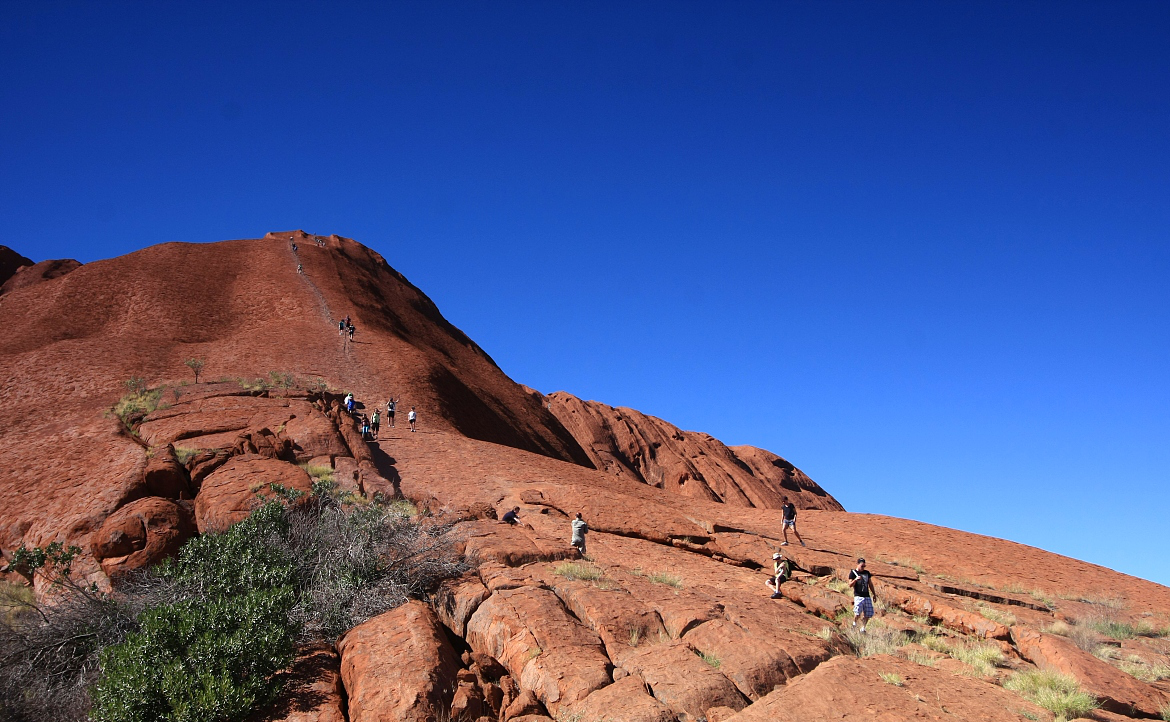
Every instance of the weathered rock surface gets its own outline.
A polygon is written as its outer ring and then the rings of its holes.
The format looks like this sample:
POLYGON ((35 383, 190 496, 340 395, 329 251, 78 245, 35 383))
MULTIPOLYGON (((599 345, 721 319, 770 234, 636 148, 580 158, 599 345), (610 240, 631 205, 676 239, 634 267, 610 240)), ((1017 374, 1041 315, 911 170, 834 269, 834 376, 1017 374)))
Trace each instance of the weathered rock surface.
POLYGON ((648 687, 656 699, 676 713, 683 722, 703 719, 708 708, 720 705, 741 710, 747 702, 729 680, 701 658, 686 643, 674 642, 642 649, 624 659, 623 667, 648 687))
POLYGON ((119 509, 107 518, 92 536, 92 552, 106 574, 112 577, 131 571, 146 568, 176 554, 184 542, 196 533, 193 510, 189 504, 157 497, 147 497, 135 501, 119 509))
POLYGON ((888 656, 881 655, 863 659, 839 657, 822 664, 815 670, 775 691, 731 718, 729 722, 817 722, 824 720, 868 721, 873 720, 980 720, 990 722, 1023 722, 1028 719, 1050 719, 1047 712, 998 686, 970 677, 955 675, 888 656), (880 673, 897 676, 898 686, 882 679, 880 673))
POLYGON ((543 588, 523 587, 495 592, 479 606, 467 624, 466 640, 473 650, 486 654, 499 661, 520 684, 523 689, 531 690, 546 708, 555 715, 561 706, 582 700, 592 692, 610 683, 609 663, 598 636, 571 616, 554 593, 543 588))
POLYGON ((583 720, 606 720, 610 722, 674 722, 677 718, 675 713, 648 693, 643 682, 635 676, 627 676, 592 693, 582 701, 566 707, 567 717, 583 720))
POLYGON ((1127 674, 1075 646, 1070 640, 1025 627, 1013 626, 1011 635, 1021 655, 1042 669, 1052 670, 1073 677, 1088 691, 1098 697, 1103 708, 1119 714, 1130 714, 1133 709, 1147 717, 1158 717, 1163 709, 1170 705, 1170 695, 1127 674))
POLYGON ((348 631, 337 644, 341 657, 341 676, 348 699, 348 722, 426 722, 436 719, 449 709, 457 683, 456 674, 459 667, 459 658, 445 636, 434 613, 423 602, 411 601, 348 631))
POLYGON ((277 460, 250 455, 233 458, 204 479, 195 501, 195 515, 199 533, 222 530, 243 519, 266 499, 276 495, 271 486, 275 484, 288 489, 307 493, 311 491, 311 480, 304 470, 294 465, 277 460))
POLYGON ((344 694, 340 673, 340 657, 334 650, 326 648, 316 648, 300 653, 289 672, 289 682, 271 708, 252 718, 248 722, 346 722, 344 694))
POLYGON ((798 469, 779 456, 755 447, 730 448, 707 434, 683 431, 665 421, 628 408, 616 408, 590 401, 583 401, 563 391, 545 397, 553 413, 578 441, 596 468, 620 477, 633 479, 654 487, 691 497, 724 502, 734 506, 779 508, 786 497, 799 507, 841 511, 840 504, 798 469))
MULTIPOLYGON (((60 259, 42 261, 34 264, 17 267, 0 286, 0 295, 6 294, 63 276, 81 266, 78 261, 70 259, 60 259)), ((0 278, 4 277, 4 272, 0 268, 0 278)))

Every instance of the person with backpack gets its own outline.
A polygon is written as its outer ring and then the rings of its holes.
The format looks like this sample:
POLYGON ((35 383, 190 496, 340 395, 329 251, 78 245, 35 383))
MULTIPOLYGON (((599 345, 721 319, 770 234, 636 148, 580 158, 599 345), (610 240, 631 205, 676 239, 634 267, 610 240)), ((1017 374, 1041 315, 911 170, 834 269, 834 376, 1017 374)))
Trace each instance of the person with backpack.
POLYGON ((861 626, 859 630, 862 634, 866 633, 866 626, 870 618, 875 615, 873 601, 876 596, 876 591, 871 574, 866 568, 866 562, 864 558, 859 558, 855 569, 851 570, 848 576, 848 582, 853 591, 854 599, 854 610, 853 628, 857 628, 857 619, 861 617, 861 626))
POLYGON ((784 539, 781 543, 781 546, 788 546, 788 529, 791 528, 797 539, 803 546, 807 546, 797 530, 796 525, 796 519, 797 511, 795 506, 785 497, 782 501, 782 530, 784 539))
POLYGON ((413 405, 408 415, 408 421, 410 428, 411 433, 416 431, 416 426, 417 414, 413 405))
POLYGON ((572 533, 571 538, 571 546, 577 549, 581 558, 585 558, 586 554, 586 534, 589 530, 587 523, 582 519, 582 515, 579 511, 571 524, 572 533))
POLYGON ((391 396, 387 403, 387 417, 391 424, 391 428, 395 428, 396 400, 391 396))
POLYGON ((370 426, 373 439, 377 440, 379 432, 380 422, 380 414, 379 410, 375 410, 373 413, 370 426))
POLYGON ((776 551, 773 555, 774 574, 767 579, 766 584, 772 592, 771 599, 777 599, 782 597, 781 590, 781 585, 785 582, 791 579, 792 573, 794 566, 791 560, 784 557, 782 553, 776 551))

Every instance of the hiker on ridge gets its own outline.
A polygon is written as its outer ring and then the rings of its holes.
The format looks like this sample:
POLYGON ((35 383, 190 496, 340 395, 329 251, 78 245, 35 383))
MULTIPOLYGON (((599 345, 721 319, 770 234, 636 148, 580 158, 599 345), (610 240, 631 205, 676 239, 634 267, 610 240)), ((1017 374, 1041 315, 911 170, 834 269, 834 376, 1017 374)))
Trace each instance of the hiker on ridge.
POLYGON ((575 547, 583 559, 586 555, 586 534, 589 530, 587 523, 582 519, 582 514, 578 512, 575 518, 571 523, 572 534, 571 539, 571 546, 575 547))
POLYGON ((416 426, 417 414, 413 405, 408 415, 408 421, 410 428, 411 433, 416 431, 416 426))
POLYGON ((773 592, 770 598, 775 599, 781 598, 781 593, 780 589, 782 584, 790 579, 792 574, 793 564, 790 560, 785 558, 781 552, 773 553, 774 575, 767 580, 766 584, 773 592))
POLYGON ((791 528, 797 539, 803 546, 807 546, 797 530, 796 525, 796 517, 797 511, 795 506, 785 496, 782 506, 782 529, 784 540, 781 544, 782 547, 788 545, 788 529, 791 528))
POLYGON ((857 628, 857 619, 861 618, 860 631, 863 635, 866 631, 866 626, 870 618, 874 616, 873 600, 876 596, 876 590, 870 572, 866 570, 866 562, 864 558, 859 558, 855 569, 851 570, 848 577, 848 581, 853 590, 854 598, 854 611, 853 628, 857 628))
POLYGON ((373 413, 371 420, 371 431, 373 439, 377 440, 379 432, 380 422, 380 411, 376 409, 373 413))
POLYGON ((344 405, 347 411, 351 413, 354 411, 355 405, 353 394, 349 392, 344 400, 344 405))
POLYGON ((391 425, 391 429, 395 427, 396 400, 391 396, 387 403, 387 417, 391 425))

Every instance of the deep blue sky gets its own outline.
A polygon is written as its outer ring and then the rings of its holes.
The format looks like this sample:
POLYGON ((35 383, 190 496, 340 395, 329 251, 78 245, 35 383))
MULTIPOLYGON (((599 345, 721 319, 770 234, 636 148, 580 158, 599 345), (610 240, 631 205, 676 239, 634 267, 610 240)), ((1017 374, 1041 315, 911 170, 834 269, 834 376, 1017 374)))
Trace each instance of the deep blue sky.
POLYGON ((294 228, 351 236, 381 251, 521 383, 640 409, 688 428, 774 450, 804 469, 853 511, 885 513, 1010 538, 1170 584, 1162 543, 1170 510, 1170 295, 1170 3, 1033 2, 975 3, 368 3, 24 3, 0 1, 0 241, 32 257, 95 260, 168 240, 210 241, 294 228))

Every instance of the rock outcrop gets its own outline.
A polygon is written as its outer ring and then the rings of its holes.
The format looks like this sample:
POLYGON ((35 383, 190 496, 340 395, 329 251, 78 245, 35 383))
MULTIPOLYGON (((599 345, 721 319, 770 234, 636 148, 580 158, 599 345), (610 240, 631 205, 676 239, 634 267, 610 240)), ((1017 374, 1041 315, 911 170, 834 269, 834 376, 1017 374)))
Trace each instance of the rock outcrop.
POLYGON ((7 282, 19 269, 33 265, 34 262, 6 246, 0 244, 0 286, 7 282))
POLYGON ((628 408, 617 408, 591 401, 584 401, 563 391, 544 397, 550 409, 581 445, 596 468, 624 478, 631 478, 654 487, 691 497, 727 503, 731 505, 778 509, 787 497, 799 508, 843 511, 843 506, 792 464, 770 452, 750 446, 729 447, 708 434, 684 431, 665 421, 628 408))
POLYGON ((731 446, 649 416, 557 393, 544 396, 517 385, 380 256, 348 239, 292 233, 204 246, 170 244, 83 266, 51 281, 23 287, 0 298, 0 381, 0 550, 61 540, 85 549, 74 569, 100 587, 173 554, 193 534, 225 529, 267 498, 289 498, 330 476, 355 504, 410 501, 421 513, 450 526, 449 540, 471 565, 467 574, 347 632, 334 649, 307 649, 289 672, 294 687, 263 720, 417 720, 443 718, 504 722, 623 720, 630 722, 861 719, 1049 719, 1048 713, 1003 686, 1013 675, 1043 668, 1069 675, 1103 704, 1098 720, 1157 716, 1170 694, 1159 673, 1170 661, 1170 588, 1018 544, 891 517, 845 513, 830 495, 784 459, 761 449, 731 446), (851 599, 841 581, 860 554, 868 558, 884 608, 864 638, 849 629, 851 599), (366 415, 393 397, 420 410, 419 433, 384 423, 378 439, 365 438, 339 401, 351 390, 366 415), (774 600, 764 584, 782 540, 777 505, 785 495, 797 504, 806 546, 782 547, 799 568, 774 600), (1134 633, 1098 658, 1052 632, 1062 624, 1081 635, 1103 620, 1134 633), (589 525, 587 558, 569 545, 569 521, 580 512, 589 525), (336 335, 336 318, 349 314, 359 329, 352 344, 336 335), (207 362, 198 384, 183 362, 193 357, 207 362), (520 509, 516 525, 499 521, 514 506, 520 509))
POLYGON ((37 263, 16 268, 12 275, 0 285, 0 295, 6 294, 66 275, 81 266, 81 262, 71 259, 45 260, 37 263))

